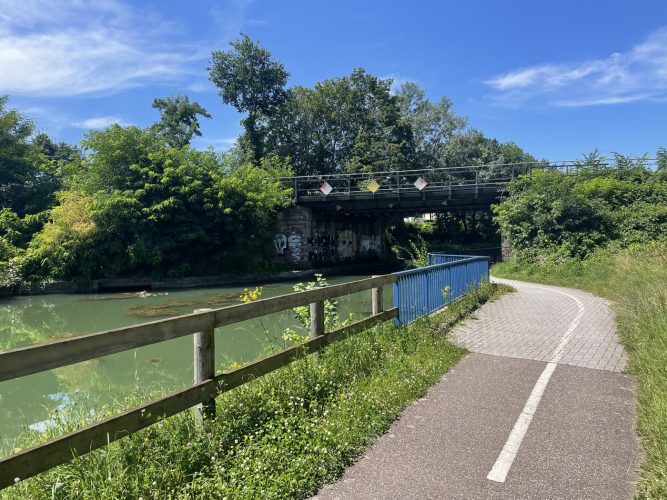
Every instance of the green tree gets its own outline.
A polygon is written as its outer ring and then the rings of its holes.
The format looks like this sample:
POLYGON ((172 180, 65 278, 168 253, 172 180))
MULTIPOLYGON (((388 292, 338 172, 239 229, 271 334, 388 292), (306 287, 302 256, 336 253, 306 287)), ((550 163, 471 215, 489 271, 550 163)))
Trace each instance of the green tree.
POLYGON ((102 191, 109 192, 113 190, 131 190, 142 189, 147 180, 145 174, 152 164, 151 153, 157 152, 161 147, 161 143, 154 134, 148 134, 142 129, 135 126, 122 127, 116 123, 103 130, 99 131, 91 131, 85 134, 81 144, 88 155, 85 163, 84 184, 88 192, 102 191))
POLYGON ((195 101, 191 102, 187 96, 182 95, 170 96, 172 97, 154 99, 152 106, 160 112, 161 117, 160 121, 153 126, 153 130, 160 136, 172 147, 181 148, 190 144, 193 135, 201 136, 200 126, 198 116, 210 119, 211 115, 200 104, 195 101))
MULTIPOLYGON (((276 211, 291 202, 291 192, 272 177, 291 174, 288 162, 274 158, 264 158, 259 166, 246 164, 230 169, 228 157, 210 150, 200 151, 188 146, 173 148, 150 129, 112 125, 106 129, 89 133, 84 142, 87 151, 79 181, 59 195, 59 204, 51 211, 50 222, 36 235, 22 258, 23 275, 30 280, 47 277, 86 279, 138 276, 171 276, 202 275, 231 270, 237 271, 251 264, 254 258, 262 259, 264 249, 273 236, 270 231, 276 211)), ((15 224, 14 217, 6 216, 8 224, 15 224)))
POLYGON ((290 89, 289 98, 269 119, 264 121, 267 149, 282 157, 290 157, 297 174, 324 174, 354 171, 400 170, 414 166, 414 146, 410 124, 401 117, 397 98, 390 93, 391 80, 380 80, 359 67, 348 77, 329 79, 316 84, 314 88, 296 87, 290 89))
POLYGON ((52 140, 49 135, 44 132, 38 132, 33 138, 31 142, 37 152, 41 154, 47 159, 55 162, 59 165, 63 165, 75 161, 80 158, 80 152, 78 148, 64 142, 57 143, 52 140))
POLYGON ((285 88, 289 75, 282 63, 271 59, 271 53, 242 33, 240 38, 230 43, 232 49, 225 51, 221 50, 212 52, 211 66, 208 68, 210 79, 220 90, 219 94, 224 102, 232 105, 240 112, 247 112, 248 116, 242 122, 246 132, 241 142, 249 152, 252 161, 257 165, 263 154, 263 140, 257 124, 261 116, 270 116, 285 100, 287 96, 285 88))
POLYGON ((421 165, 425 167, 441 167, 445 157, 443 150, 445 144, 456 131, 463 129, 466 125, 467 120, 463 117, 456 115, 452 110, 452 101, 443 96, 437 103, 433 103, 426 98, 424 90, 415 82, 406 82, 401 85, 396 93, 402 116, 408 121, 412 129, 417 154, 421 165))

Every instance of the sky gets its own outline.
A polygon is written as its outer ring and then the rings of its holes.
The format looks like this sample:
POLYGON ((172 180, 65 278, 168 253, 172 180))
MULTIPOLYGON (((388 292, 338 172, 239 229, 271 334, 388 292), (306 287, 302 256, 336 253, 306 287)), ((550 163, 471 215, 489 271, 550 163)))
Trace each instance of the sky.
POLYGON ((394 79, 394 85, 415 80, 433 101, 445 95, 453 101, 455 112, 467 117, 469 125, 503 141, 513 141, 535 156, 553 161, 575 159, 597 147, 603 154, 654 155, 658 147, 667 145, 667 3, 663 0, 496 1, 492 0, 393 1, 245 0, 134 1, 110 0, 0 0, 0 95, 10 95, 10 105, 35 121, 38 129, 60 140, 78 144, 85 132, 115 123, 145 127, 158 120, 158 112, 151 107, 153 99, 181 93, 201 103, 214 117, 202 123, 203 136, 192 143, 197 147, 229 148, 241 131, 240 114, 222 102, 207 74, 211 51, 223 49, 242 31, 261 43, 290 73, 289 85, 311 85, 324 79, 348 75, 358 66, 380 77, 394 79))

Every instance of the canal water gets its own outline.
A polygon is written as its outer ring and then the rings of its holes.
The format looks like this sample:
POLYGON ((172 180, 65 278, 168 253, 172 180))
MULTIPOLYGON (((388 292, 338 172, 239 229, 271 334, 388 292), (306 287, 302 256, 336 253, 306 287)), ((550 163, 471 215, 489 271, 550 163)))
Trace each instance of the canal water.
MULTIPOLYGON (((74 403, 92 413, 97 408, 136 393, 156 390, 165 393, 190 385, 193 380, 193 337, 180 338, 0 383, 0 456, 7 455, 15 444, 16 437, 26 430, 44 431, 51 424, 50 415, 74 403)), ((153 293, 129 293, 74 295, 70 294, 14 297, 0 300, 0 351, 76 335, 112 329, 187 313, 199 308, 216 308, 240 303, 240 295, 252 287, 229 286, 153 293)), ((288 345, 283 338, 284 329, 291 328, 306 333, 299 325, 291 312, 287 311, 216 329, 216 366, 218 371, 254 360, 288 345)), ((370 290, 338 298, 341 320, 352 316, 358 320, 371 314, 370 290)), ((294 283, 281 282, 261 285, 262 299, 292 292, 294 283)), ((330 284, 342 283, 369 276, 347 276, 328 279, 330 284)), ((385 287, 385 305, 391 301, 391 287, 385 287)))

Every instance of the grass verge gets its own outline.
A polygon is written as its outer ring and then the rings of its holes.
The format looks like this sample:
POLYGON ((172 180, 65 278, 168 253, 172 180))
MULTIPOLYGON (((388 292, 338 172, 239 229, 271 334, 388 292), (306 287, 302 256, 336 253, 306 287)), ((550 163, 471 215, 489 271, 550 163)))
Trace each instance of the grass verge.
MULTIPOLYGON (((386 323, 329 347, 316 358, 306 358, 221 396, 217 401, 217 417, 204 431, 195 429, 190 411, 179 414, 122 440, 0 492, 0 498, 277 498, 310 496, 323 484, 335 481, 373 439, 384 431, 406 406, 424 393, 466 353, 448 341, 446 334, 453 324, 466 316, 481 304, 502 294, 507 288, 487 284, 452 304, 443 312, 401 328, 386 323)), ((73 428, 72 418, 61 417, 62 426, 53 433, 73 428)))
POLYGON ((644 452, 644 457, 636 487, 638 496, 648 498, 667 498, 667 244, 649 244, 619 251, 606 250, 596 252, 592 257, 584 261, 567 261, 560 265, 523 265, 513 262, 496 265, 493 269, 494 276, 521 279, 584 289, 614 301, 615 316, 621 339, 629 356, 628 370, 638 381, 637 424, 644 452))

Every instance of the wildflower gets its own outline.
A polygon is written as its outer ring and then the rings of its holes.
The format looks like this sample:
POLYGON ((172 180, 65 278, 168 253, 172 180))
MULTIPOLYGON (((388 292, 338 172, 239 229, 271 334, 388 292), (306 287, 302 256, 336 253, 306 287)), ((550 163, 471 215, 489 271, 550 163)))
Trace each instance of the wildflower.
POLYGON ((61 482, 56 482, 55 485, 54 484, 56 490, 59 489, 63 487, 63 483, 61 482))

